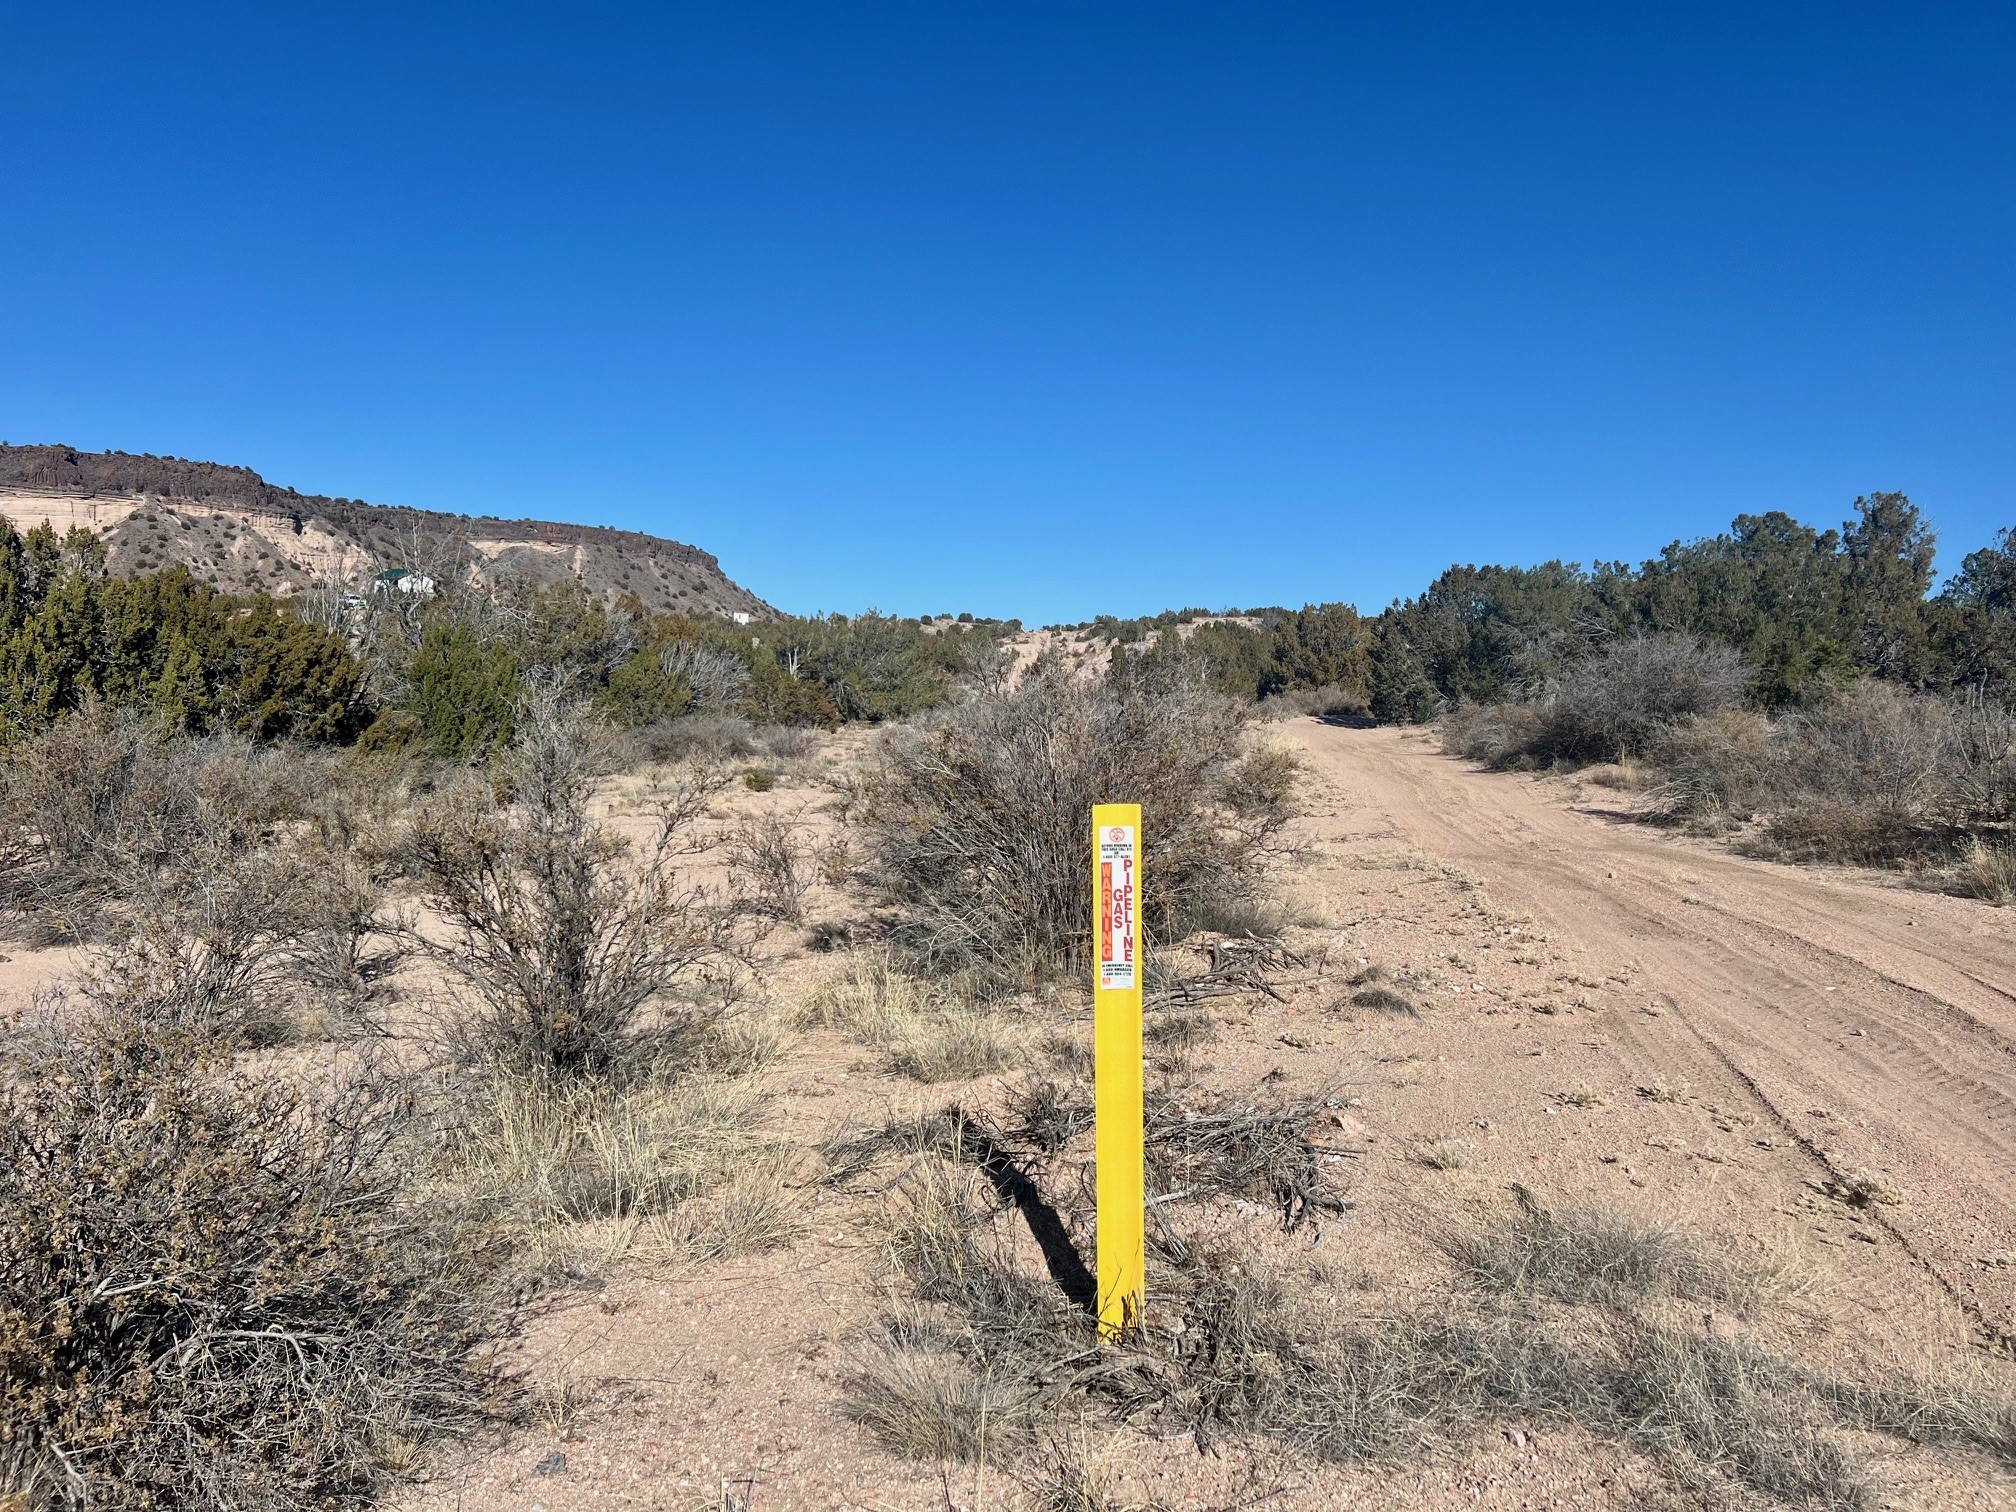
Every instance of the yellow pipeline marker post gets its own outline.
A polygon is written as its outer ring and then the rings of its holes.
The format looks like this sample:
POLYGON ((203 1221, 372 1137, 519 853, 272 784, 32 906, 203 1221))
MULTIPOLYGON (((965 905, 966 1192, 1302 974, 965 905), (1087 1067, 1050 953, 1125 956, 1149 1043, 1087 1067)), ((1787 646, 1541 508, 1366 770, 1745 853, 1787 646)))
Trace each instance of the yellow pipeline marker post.
POLYGON ((1145 1281, 1145 1187, 1143 1077, 1142 944, 1139 920, 1141 826, 1139 805, 1111 804, 1094 806, 1092 858, 1094 939, 1095 1128, 1098 1297, 1101 1334, 1108 1339, 1119 1338, 1141 1324, 1145 1281))

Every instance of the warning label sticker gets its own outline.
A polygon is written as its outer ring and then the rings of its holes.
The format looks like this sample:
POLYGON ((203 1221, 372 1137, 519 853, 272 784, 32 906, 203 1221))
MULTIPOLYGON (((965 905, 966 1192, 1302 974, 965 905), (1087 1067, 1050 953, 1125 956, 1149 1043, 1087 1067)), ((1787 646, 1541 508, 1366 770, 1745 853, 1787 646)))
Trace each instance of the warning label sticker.
POLYGON ((1099 831, 1099 987, 1103 990, 1123 990, 1137 987, 1138 938, 1135 827, 1131 826, 1106 826, 1099 831))

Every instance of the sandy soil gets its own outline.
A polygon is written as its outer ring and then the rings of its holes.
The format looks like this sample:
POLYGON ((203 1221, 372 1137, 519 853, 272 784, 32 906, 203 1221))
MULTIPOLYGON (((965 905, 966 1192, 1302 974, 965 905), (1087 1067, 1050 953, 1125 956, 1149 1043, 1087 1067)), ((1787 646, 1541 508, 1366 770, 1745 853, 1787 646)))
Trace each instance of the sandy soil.
POLYGON ((1824 1181, 1867 1169, 1894 1180, 1909 1199, 1875 1221, 1986 1328, 2008 1338, 2016 1326, 2016 933, 2009 911, 1915 890, 1884 876, 1750 861, 1706 843, 1688 843, 1633 822, 1612 793, 1475 771, 1402 732, 1309 726, 1303 734, 1318 771, 1387 819, 1393 836, 1476 874, 1499 905, 1523 911, 1577 945, 1601 983, 1590 1003, 1612 1045, 1618 1071, 1643 1084, 1691 1085, 1695 1097, 1754 1117, 1751 1157, 1824 1181))
MULTIPOLYGON (((1312 966, 1280 994, 1217 1002, 1218 1039, 1155 1073, 1171 1086, 1262 1098, 1318 1094, 1335 1098, 1355 1208, 1290 1240, 1252 1203, 1222 1215, 1235 1241, 1325 1262, 1340 1281, 1318 1304, 1367 1319, 1434 1304, 1451 1283, 1434 1234, 1463 1215, 1504 1210, 1513 1181, 1546 1199, 1684 1222, 1727 1250, 1795 1271, 1804 1284, 1779 1346, 1840 1369, 1976 1370, 2012 1382, 1993 1339, 2016 1328, 2016 1225, 2011 1224, 2016 958, 2010 912, 1914 891, 1881 877, 1754 862, 1629 821, 1616 795, 1525 777, 1479 774, 1414 735, 1299 721, 1276 729, 1307 752, 1307 862, 1286 880, 1298 921, 1289 938, 1312 966), (1421 1007, 1419 1020, 1354 1010, 1344 975, 1375 963, 1421 1007), (1896 1184, 1902 1205, 1858 1210, 1828 1195, 1828 1182, 1865 1168, 1896 1184), (1420 1154, 1441 1139, 1466 1152, 1459 1169, 1433 1169, 1420 1154)), ((908 1465, 885 1455, 837 1412, 851 1350, 887 1297, 873 1195, 807 1188, 805 1237, 785 1253, 704 1267, 633 1252, 542 1319, 526 1342, 525 1363, 553 1409, 509 1441, 456 1462, 400 1505, 408 1512, 510 1507, 542 1512, 717 1506, 724 1481, 759 1512, 791 1508, 1011 1508, 1028 1504, 1017 1475, 908 1465)), ((1380 1472, 1309 1466, 1256 1445, 1195 1446, 1125 1431, 1111 1441, 1127 1505, 1173 1508, 1620 1508, 1651 1504, 1661 1477, 1645 1460, 1568 1428, 1531 1425, 1489 1433, 1464 1453, 1380 1472)), ((887 1074, 872 1051, 824 1030, 799 1032, 766 1077, 774 1132, 797 1143, 958 1100, 986 1103, 1002 1079, 928 1088, 887 1074)), ((2016 1485, 1993 1464, 1872 1442, 1886 1505, 1930 1509, 2016 1506, 2016 1485)), ((775 940, 763 988, 781 1019, 846 964, 791 930, 775 940)), ((801 814, 822 839, 835 829, 809 779, 734 803, 801 814)), ((1027 1004, 1032 1029, 1084 1032, 1082 1001, 1027 1004)), ((859 906, 822 885, 811 917, 843 920, 859 906)), ((1088 1254, 1082 1213, 1066 1213, 1088 1254)))

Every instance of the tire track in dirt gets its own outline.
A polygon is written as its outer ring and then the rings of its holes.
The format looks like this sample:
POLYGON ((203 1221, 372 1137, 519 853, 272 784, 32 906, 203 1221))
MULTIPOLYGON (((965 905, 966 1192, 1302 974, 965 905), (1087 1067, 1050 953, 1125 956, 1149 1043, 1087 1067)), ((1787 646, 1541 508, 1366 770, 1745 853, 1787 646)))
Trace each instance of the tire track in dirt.
POLYGON ((1558 788, 1527 777, 1479 772, 1396 730, 1348 730, 1311 721, 1295 726, 1317 771, 1390 820, 1397 837, 1478 877, 1498 905, 1527 913, 1613 985, 1603 990, 1602 1025, 1615 1050, 1643 1084, 1691 1085, 1693 1097, 1727 1108, 1753 1105, 1800 1150, 1836 1177, 1867 1167, 1894 1180, 1907 1200, 1881 1214, 1884 1225, 1992 1332, 2016 1333, 2016 1280, 1983 1262, 2016 1249, 2016 935, 2009 912, 1965 900, 1914 892, 1860 874, 1755 861, 1567 804, 1558 788))

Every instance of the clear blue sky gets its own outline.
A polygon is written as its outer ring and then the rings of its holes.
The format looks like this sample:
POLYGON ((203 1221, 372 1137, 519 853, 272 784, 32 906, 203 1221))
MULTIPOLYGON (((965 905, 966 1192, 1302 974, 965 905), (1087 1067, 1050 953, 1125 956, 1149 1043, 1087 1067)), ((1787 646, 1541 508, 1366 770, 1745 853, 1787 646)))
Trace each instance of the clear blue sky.
POLYGON ((302 489, 456 510, 621 523, 697 543, 780 607, 990 612, 1039 622, 1191 604, 1390 600, 1456 560, 1636 557, 1764 507, 1836 523, 1859 491, 1904 488, 1932 515, 1947 569, 2016 514, 2016 5, 1643 5, 835 3, 522 7, 2 4, 0 121, 0 436, 240 462, 302 489))

